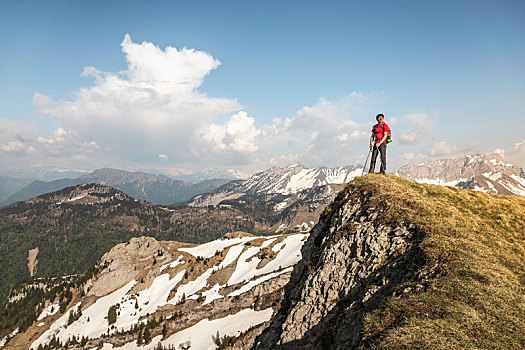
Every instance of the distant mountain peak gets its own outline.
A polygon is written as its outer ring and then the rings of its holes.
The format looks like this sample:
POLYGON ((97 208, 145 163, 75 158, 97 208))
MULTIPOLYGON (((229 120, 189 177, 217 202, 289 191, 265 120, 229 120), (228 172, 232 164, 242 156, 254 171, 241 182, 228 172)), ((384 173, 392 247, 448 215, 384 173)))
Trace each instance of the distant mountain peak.
POLYGON ((102 169, 97 169, 79 178, 86 181, 94 180, 102 183, 121 184, 126 183, 131 181, 146 182, 156 181, 169 182, 173 182, 178 181, 169 178, 163 175, 158 175, 150 174, 142 172, 134 172, 123 170, 111 168, 100 168, 102 169))
POLYGON ((287 168, 306 168, 301 162, 297 161, 287 166, 287 168))
POLYGON ((525 172, 518 166, 507 162, 501 154, 488 154, 478 153, 463 157, 451 159, 444 159, 429 161, 423 163, 406 165, 396 170, 394 174, 417 182, 444 185, 477 190, 488 193, 505 194, 511 194, 525 196, 525 172))
POLYGON ((79 204, 83 205, 90 204, 96 204, 107 203, 111 201, 126 200, 133 200, 133 198, 122 192, 110 186, 93 183, 89 184, 84 184, 72 187, 68 187, 58 191, 41 195, 35 198, 29 200, 25 203, 52 203, 60 205, 63 204, 79 204))
POLYGON ((283 214, 279 222, 272 223, 273 232, 284 232, 292 230, 301 231, 308 231, 317 219, 322 207, 332 201, 340 188, 357 176, 361 175, 361 166, 356 165, 331 168, 326 167, 308 168, 298 162, 281 168, 275 167, 259 172, 244 180, 238 180, 230 182, 210 192, 193 197, 188 204, 195 207, 231 205, 257 201, 273 208, 274 212, 283 214))

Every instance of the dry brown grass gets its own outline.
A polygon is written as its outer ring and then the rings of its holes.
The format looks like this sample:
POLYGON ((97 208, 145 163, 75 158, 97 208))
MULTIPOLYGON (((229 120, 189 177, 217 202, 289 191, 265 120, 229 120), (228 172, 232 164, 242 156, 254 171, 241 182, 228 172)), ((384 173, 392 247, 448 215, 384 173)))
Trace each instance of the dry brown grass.
POLYGON ((373 195, 373 205, 386 207, 386 215, 381 219, 392 226, 402 223, 414 225, 426 235, 422 247, 430 265, 438 263, 444 274, 433 280, 425 292, 394 297, 387 301, 383 308, 366 317, 363 338, 368 340, 367 346, 382 348, 453 349, 524 349, 525 343, 525 199, 517 196, 490 195, 473 191, 433 185, 420 184, 393 176, 368 175, 354 181, 346 191, 370 191, 373 195))

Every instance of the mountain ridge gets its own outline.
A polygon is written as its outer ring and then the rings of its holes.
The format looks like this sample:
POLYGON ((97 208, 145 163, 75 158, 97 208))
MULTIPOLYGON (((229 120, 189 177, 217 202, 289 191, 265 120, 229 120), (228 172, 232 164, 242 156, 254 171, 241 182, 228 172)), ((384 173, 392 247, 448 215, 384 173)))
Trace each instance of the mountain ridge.
MULTIPOLYGON (((109 349, 134 348, 154 349, 159 342, 164 346, 207 348, 218 347, 265 349, 430 348, 521 348, 525 343, 525 321, 521 316, 525 310, 525 287, 522 282, 525 246, 525 199, 518 196, 492 195, 477 191, 417 183, 395 176, 370 174, 355 179, 342 190, 324 211, 310 233, 259 237, 244 233, 231 233, 220 239, 197 246, 185 243, 160 241, 147 237, 134 238, 115 247, 98 262, 93 275, 48 297, 38 310, 46 314, 28 327, 29 331, 13 336, 11 344, 66 344, 71 349, 101 347, 109 349), (56 309, 59 293, 67 303, 61 314, 50 315, 49 307, 56 309), (282 253, 281 258, 292 259, 288 265, 276 258, 282 253), (230 261, 237 266, 228 269, 230 261)), ((72 202, 86 199, 72 192, 66 199, 72 202)))
POLYGON ((506 162, 502 155, 496 154, 487 154, 477 153, 477 154, 451 159, 444 159, 416 164, 409 164, 395 170, 393 174, 418 182, 451 186, 461 188, 478 190, 486 193, 507 194, 512 194, 521 196, 525 196, 525 171, 517 165, 506 162))
POLYGON ((54 276, 58 274, 70 274, 83 273, 101 256, 116 244, 134 237, 146 235, 162 240, 173 239, 196 243, 214 239, 228 232, 239 230, 249 231, 264 225, 264 220, 249 211, 245 212, 233 207, 219 209, 211 211, 206 208, 184 208, 172 209, 136 199, 109 186, 94 184, 84 184, 41 195, 24 202, 18 202, 0 209, 0 236, 2 240, 0 247, 0 267, 4 270, 0 277, 0 299, 2 303, 9 288, 21 281, 30 277, 27 265, 28 252, 39 247, 38 262, 35 269, 35 277, 54 276))
POLYGON ((140 172, 132 172, 111 168, 100 168, 74 179, 66 178, 47 182, 36 180, 12 194, 1 204, 5 206, 15 202, 27 200, 42 194, 60 190, 67 187, 91 183, 96 183, 109 185, 127 193, 137 199, 150 201, 154 204, 160 204, 167 205, 186 200, 197 194, 209 191, 218 187, 229 181, 229 179, 210 179, 195 183, 187 183, 180 180, 175 180, 163 175, 156 175, 140 172))
POLYGON ((525 288, 522 282, 524 263, 522 258, 525 247, 525 199, 517 196, 492 195, 470 190, 416 183, 399 177, 370 174, 355 180, 339 194, 333 203, 326 208, 302 249, 302 259, 294 268, 281 307, 269 326, 255 341, 254 349, 329 349, 402 348, 406 349, 495 348, 522 348, 525 344, 525 322, 519 315, 525 311, 525 288))

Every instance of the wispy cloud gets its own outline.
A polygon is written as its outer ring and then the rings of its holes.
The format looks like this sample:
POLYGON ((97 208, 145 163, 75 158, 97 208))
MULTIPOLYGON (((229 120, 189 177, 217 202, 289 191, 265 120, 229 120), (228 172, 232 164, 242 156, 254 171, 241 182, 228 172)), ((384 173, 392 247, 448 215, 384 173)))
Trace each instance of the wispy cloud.
POLYGON ((494 150, 494 153, 498 153, 505 157, 505 159, 510 162, 525 168, 525 140, 514 144, 512 148, 507 150, 503 149, 498 149, 494 150))
POLYGON ((400 144, 405 145, 412 145, 424 142, 433 129, 433 123, 428 115, 421 113, 412 113, 403 118, 403 121, 409 124, 410 126, 409 130, 402 132, 399 136, 399 140, 400 144))

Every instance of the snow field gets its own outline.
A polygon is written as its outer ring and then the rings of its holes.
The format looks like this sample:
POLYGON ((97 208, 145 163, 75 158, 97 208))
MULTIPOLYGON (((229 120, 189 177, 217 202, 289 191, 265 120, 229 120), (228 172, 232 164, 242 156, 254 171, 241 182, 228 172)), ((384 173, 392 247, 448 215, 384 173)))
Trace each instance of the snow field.
POLYGON ((186 252, 196 257, 200 256, 205 258, 209 258, 213 256, 217 250, 221 251, 230 246, 241 243, 245 243, 252 240, 259 238, 260 237, 241 237, 243 238, 236 237, 238 238, 226 239, 220 239, 199 245, 194 247, 186 248, 180 248, 177 250, 186 252))
MULTIPOLYGON (((222 262, 208 269, 194 280, 177 287, 174 297, 168 300, 171 290, 181 282, 186 270, 181 270, 171 279, 168 273, 158 275, 149 287, 137 293, 128 294, 137 283, 134 279, 117 290, 101 298, 81 312, 82 316, 68 327, 67 323, 70 312, 78 310, 80 302, 55 321, 30 347, 35 350, 40 344, 45 345, 55 335, 63 342, 74 336, 81 337, 98 338, 109 331, 110 335, 115 329, 127 331, 143 316, 155 313, 158 307, 168 304, 177 304, 182 298, 183 294, 189 299, 197 299, 199 290, 205 298, 204 304, 208 304, 217 299, 223 297, 219 292, 224 286, 247 282, 238 289, 227 296, 236 296, 248 291, 259 284, 283 273, 289 272, 301 257, 300 250, 308 234, 295 234, 284 237, 283 241, 272 246, 272 251, 276 253, 274 259, 258 270, 257 266, 261 260, 256 256, 260 251, 274 243, 280 235, 266 237, 260 246, 245 245, 245 243, 262 237, 247 237, 213 241, 200 246, 181 249, 194 256, 212 257, 217 250, 227 251, 222 262), (225 285, 208 286, 208 279, 213 272, 230 265, 237 261, 234 271, 225 285), (116 322, 110 327, 107 318, 109 307, 118 304, 116 322)), ((211 335, 215 336, 217 329, 223 335, 237 333, 270 318, 273 313, 272 309, 264 310, 266 314, 247 309, 237 314, 218 320, 202 320, 197 324, 172 336, 172 341, 162 343, 176 345, 187 340, 193 341, 192 349, 206 349, 213 345, 211 335), (247 319, 241 326, 227 326, 237 322, 236 316, 247 319)), ((160 273, 169 266, 173 268, 183 263, 184 256, 180 255, 175 261, 160 266, 160 273)), ((51 313, 51 305, 41 313, 42 319, 51 313)), ((122 349, 136 349, 136 343, 129 343, 122 349)), ((54 313, 59 309, 58 305, 54 305, 54 313)), ((154 346, 159 342, 154 340, 150 345, 154 346)), ((107 349, 112 349, 111 345, 107 343, 107 349)))
POLYGON ((525 189, 523 188, 519 188, 508 183, 504 185, 511 191, 514 193, 519 195, 525 197, 525 189))
POLYGON ((317 178, 318 169, 304 169, 296 174, 291 176, 289 181, 284 191, 284 194, 295 193, 306 188, 310 188, 314 187, 314 184, 317 178))
POLYGON ((241 282, 250 280, 255 276, 267 274, 285 268, 295 265, 301 258, 300 250, 304 242, 303 239, 309 235, 307 234, 295 234, 287 237, 281 242, 272 247, 272 251, 278 252, 277 256, 262 268, 258 269, 256 268, 260 260, 258 257, 252 257, 259 252, 259 247, 250 247, 254 250, 247 250, 240 256, 235 270, 232 274, 228 282, 228 285, 232 285, 241 282))
MULTIPOLYGON (((223 318, 213 320, 203 319, 196 324, 170 336, 166 340, 161 340, 163 336, 158 336, 152 339, 151 343, 139 348, 146 350, 152 350, 160 341, 164 346, 173 345, 177 348, 182 343, 191 344, 191 350, 217 349, 213 340, 217 333, 222 337, 226 335, 233 336, 237 336, 251 327, 260 324, 269 320, 273 313, 273 308, 268 309, 257 311, 250 309, 245 309, 233 315, 230 315, 223 318)), ((131 342, 121 347, 115 348, 110 344, 104 344, 103 350, 133 350, 138 348, 136 342, 131 342)))
POLYGON ((161 272, 167 267, 173 268, 176 267, 176 266, 184 263, 183 259, 182 261, 183 256, 181 254, 176 260, 170 263, 165 264, 161 266, 160 271, 161 272))
POLYGON ((269 273, 295 265, 301 258, 301 248, 309 234, 295 234, 285 238, 284 243, 284 247, 281 247, 276 257, 263 267, 256 270, 256 274, 260 275, 269 273))
POLYGON ((284 230, 287 226, 285 225, 287 224, 281 224, 277 230, 274 232, 277 233, 284 230))
POLYGON ((229 265, 235 261, 241 253, 244 248, 244 244, 239 244, 229 248, 227 253, 225 257, 221 263, 219 265, 219 269, 223 268, 229 265))
POLYGON ((279 203, 274 206, 274 211, 279 211, 285 208, 287 204, 287 200, 285 200, 279 203))
POLYGON ((282 241, 276 244, 272 247, 272 251, 275 252, 276 252, 280 251, 285 244, 286 243, 285 240, 282 241))
POLYGON ((68 202, 72 202, 83 198, 87 195, 89 194, 87 193, 80 195, 67 200, 68 202))
MULTIPOLYGON (((67 322, 69 317, 69 311, 68 311, 52 324, 50 328, 43 333, 38 339, 33 342, 30 348, 33 349, 37 349, 40 344, 44 345, 50 341, 55 334, 59 334, 62 330, 66 331, 67 322)), ((77 303, 71 310, 76 310, 81 303, 77 303)), ((70 338, 67 337, 63 339, 70 338)), ((56 336, 59 337, 59 335, 56 336)))
POLYGON ((250 279, 253 271, 262 259, 253 256, 260 252, 260 247, 251 246, 241 254, 241 255, 238 259, 236 267, 230 278, 226 284, 231 285, 236 284, 250 279))
POLYGON ((288 267, 286 269, 272 273, 269 274, 247 283, 237 290, 236 290, 232 292, 227 295, 229 297, 240 295, 250 290, 257 285, 261 283, 271 279, 279 275, 285 273, 293 271, 293 267, 288 267))
POLYGON ((15 336, 19 332, 19 328, 17 327, 15 330, 6 336, 2 339, 0 341, 0 347, 2 347, 6 344, 7 340, 15 336))
POLYGON ((59 304, 52 304, 45 308, 37 319, 39 321, 49 316, 56 314, 57 311, 58 313, 59 308, 59 304), (50 310, 52 309, 53 311, 50 310))
MULTIPOLYGON (((174 305, 175 305, 181 301, 184 294, 187 299, 196 299, 199 297, 194 293, 196 293, 207 285, 207 280, 208 278, 216 267, 211 267, 202 274, 196 278, 196 279, 178 287, 176 293, 174 297, 167 302, 174 305)), ((182 271, 182 277, 186 270, 182 271)))
POLYGON ((277 238, 270 238, 272 239, 268 239, 263 242, 260 247, 261 249, 265 248, 273 243, 276 239, 277 238))
POLYGON ((447 183, 444 179, 438 178, 438 179, 419 178, 413 180, 419 183, 423 183, 436 185, 447 186, 455 187, 459 182, 465 181, 468 179, 461 179, 448 182, 447 183))

